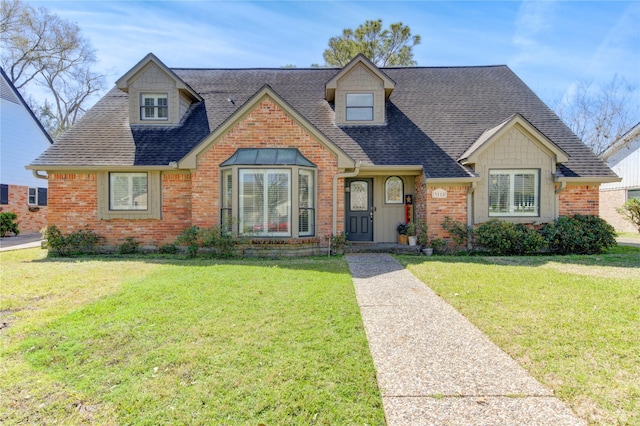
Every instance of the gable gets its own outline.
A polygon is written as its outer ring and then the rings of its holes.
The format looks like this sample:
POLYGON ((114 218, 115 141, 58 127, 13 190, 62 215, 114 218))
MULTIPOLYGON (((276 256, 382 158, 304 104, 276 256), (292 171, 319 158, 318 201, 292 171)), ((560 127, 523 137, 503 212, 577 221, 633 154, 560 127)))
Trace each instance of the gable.
POLYGON ((556 163, 563 163, 568 161, 568 155, 547 137, 539 131, 520 115, 516 114, 499 125, 485 131, 462 155, 459 160, 463 165, 471 164, 475 164, 483 153, 493 145, 499 141, 504 145, 507 140, 508 149, 512 150, 515 155, 522 155, 526 156, 531 147, 535 147, 536 150, 544 152, 556 163))
POLYGON ((304 138, 305 134, 317 141, 333 154, 338 159, 338 168, 352 168, 355 162, 341 150, 341 149, 316 129, 303 117, 282 99, 270 88, 270 87, 265 86, 242 106, 217 129, 213 132, 181 160, 177 164, 179 168, 186 168, 195 169, 197 165, 197 158, 212 147, 224 137, 231 138, 238 137, 245 141, 249 140, 257 148, 267 146, 285 148, 296 144, 296 138, 304 138), (296 137, 291 137, 291 127, 295 127, 296 137))

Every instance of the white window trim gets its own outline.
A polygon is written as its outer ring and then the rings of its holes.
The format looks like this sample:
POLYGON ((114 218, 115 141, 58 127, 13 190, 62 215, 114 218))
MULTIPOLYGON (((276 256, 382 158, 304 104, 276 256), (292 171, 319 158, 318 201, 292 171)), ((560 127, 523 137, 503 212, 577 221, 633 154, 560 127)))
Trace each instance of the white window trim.
POLYGON ((38 188, 36 187, 29 187, 27 196, 28 195, 27 199, 29 207, 30 206, 34 206, 38 205, 38 188), (34 195, 33 196, 31 194, 32 190, 34 191, 34 195), (31 201, 32 196, 33 197, 34 201, 32 203, 31 201))
POLYGON ((489 217, 536 217, 540 216, 540 169, 489 169, 488 196, 488 213, 489 217), (514 195, 514 187, 515 175, 519 174, 531 174, 535 176, 534 191, 534 211, 532 212, 515 210, 513 201, 514 195), (491 181, 493 173, 503 175, 507 174, 510 176, 509 191, 510 202, 508 212, 491 212, 491 181))
POLYGON ((147 211, 149 207, 148 203, 149 197, 149 174, 145 172, 109 172, 109 211, 147 211), (128 178, 129 196, 131 198, 129 202, 129 208, 115 208, 114 203, 112 189, 113 191, 114 178, 119 175, 128 178), (147 201, 144 208, 132 208, 134 202, 133 197, 133 176, 141 177, 144 175, 146 179, 146 195, 147 201))
POLYGON ((168 93, 140 93, 140 121, 168 121, 169 117, 169 98, 168 93), (157 113, 160 107, 166 108, 167 112, 167 117, 157 117, 157 113), (154 108, 154 117, 146 117, 146 108, 150 107, 154 108), (164 106, 158 105, 158 99, 166 99, 168 105, 164 106), (145 105, 145 99, 154 99, 154 105, 145 105))

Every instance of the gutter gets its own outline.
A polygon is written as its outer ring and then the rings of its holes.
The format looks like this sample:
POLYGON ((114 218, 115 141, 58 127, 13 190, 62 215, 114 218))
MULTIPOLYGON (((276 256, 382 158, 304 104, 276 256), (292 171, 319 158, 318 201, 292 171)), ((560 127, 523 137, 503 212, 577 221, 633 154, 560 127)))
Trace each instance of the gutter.
POLYGON ((42 175, 38 173, 39 171, 35 169, 32 169, 32 172, 34 177, 39 179, 48 180, 48 175, 42 175))
POLYGON ((357 161, 355 167, 354 171, 350 172, 334 174, 333 179, 333 186, 332 223, 332 235, 336 235, 337 231, 337 202, 338 198, 337 189, 337 183, 339 178, 347 178, 354 177, 358 175, 360 170, 361 161, 357 161))

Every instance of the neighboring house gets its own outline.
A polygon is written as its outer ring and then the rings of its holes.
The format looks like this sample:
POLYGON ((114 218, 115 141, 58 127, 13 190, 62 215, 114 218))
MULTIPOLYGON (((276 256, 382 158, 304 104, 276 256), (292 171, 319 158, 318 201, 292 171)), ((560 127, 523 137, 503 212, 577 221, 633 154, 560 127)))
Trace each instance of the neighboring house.
POLYGON ((600 156, 617 175, 621 177, 622 181, 602 184, 600 188, 600 215, 619 231, 628 232, 637 232, 636 228, 615 211, 631 198, 640 198, 640 122, 624 135, 609 146, 605 152, 600 156))
POLYGON ((47 217, 47 180, 36 178, 31 171, 25 170, 25 166, 31 162, 51 145, 53 141, 1 67, 0 70, 0 120, 0 210, 4 212, 11 211, 18 215, 19 230, 23 233, 31 233, 40 231, 46 225, 47 217))
POLYGON ((618 179, 507 66, 380 69, 360 55, 342 69, 170 69, 151 53, 118 80, 115 86, 71 129, 27 168, 49 174, 49 221, 66 233, 88 225, 106 238, 106 245, 116 245, 133 236, 145 246, 171 243, 187 226, 203 227, 229 223, 233 230, 265 245, 287 243, 299 247, 327 247, 326 236, 344 231, 352 241, 397 242, 396 224, 405 220, 406 211, 428 224, 430 237, 447 237, 441 225, 445 217, 474 225, 493 218, 535 224, 553 221, 561 214, 598 214, 599 184, 618 179), (412 200, 412 209, 405 209, 405 200, 412 200))

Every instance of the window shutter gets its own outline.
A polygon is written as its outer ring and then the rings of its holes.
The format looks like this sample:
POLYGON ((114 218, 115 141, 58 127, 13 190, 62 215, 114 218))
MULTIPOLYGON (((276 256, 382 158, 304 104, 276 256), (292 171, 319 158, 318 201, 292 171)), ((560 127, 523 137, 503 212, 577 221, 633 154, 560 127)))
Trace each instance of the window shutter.
POLYGON ((8 185, 6 184, 1 184, 0 187, 0 204, 8 204, 8 194, 9 196, 8 185))
POLYGON ((38 188, 37 205, 40 206, 47 206, 47 202, 48 192, 47 188, 38 188))

